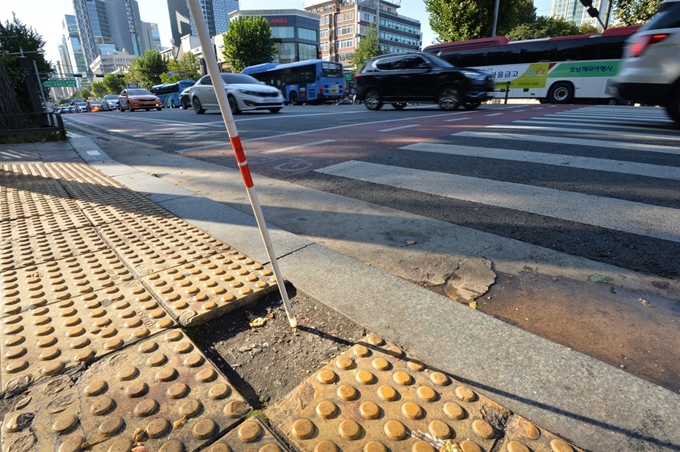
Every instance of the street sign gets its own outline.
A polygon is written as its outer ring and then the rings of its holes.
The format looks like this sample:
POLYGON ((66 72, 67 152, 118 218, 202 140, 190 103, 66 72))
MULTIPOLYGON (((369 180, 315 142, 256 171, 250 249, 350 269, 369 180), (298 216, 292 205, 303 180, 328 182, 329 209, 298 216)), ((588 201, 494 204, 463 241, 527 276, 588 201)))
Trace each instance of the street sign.
POLYGON ((173 77, 174 75, 175 74, 171 71, 168 71, 168 76, 173 77))
POLYGON ((51 79, 43 82, 43 87, 48 88, 61 88, 72 87, 77 88, 77 83, 75 79, 51 79))

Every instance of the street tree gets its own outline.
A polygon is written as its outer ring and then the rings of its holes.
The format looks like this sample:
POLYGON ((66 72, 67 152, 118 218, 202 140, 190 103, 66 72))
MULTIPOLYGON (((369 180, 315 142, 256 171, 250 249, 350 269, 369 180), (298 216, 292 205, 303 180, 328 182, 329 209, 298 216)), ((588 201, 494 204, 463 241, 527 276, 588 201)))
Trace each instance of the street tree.
POLYGON ((372 22, 366 29, 365 36, 360 39, 356 47, 352 58, 352 62, 355 67, 355 73, 361 69, 365 61, 373 57, 385 54, 386 50, 380 45, 377 30, 374 24, 372 22))
POLYGON ((646 23, 656 12, 661 0, 615 0, 613 4, 613 8, 612 12, 614 17, 614 21, 615 25, 622 26, 637 25, 646 23))
MULTIPOLYGON (((494 15, 494 6, 495 0, 462 0, 458 1, 442 0, 424 0, 429 16, 430 26, 437 35, 438 42, 458 41, 488 37, 492 35, 494 15)), ((499 10, 496 34, 503 35, 521 24, 535 21, 536 15, 532 0, 504 0, 499 3, 499 10)))
POLYGON ((144 88, 149 89, 154 85, 162 83, 160 76, 168 70, 166 61, 157 50, 152 49, 147 51, 133 61, 130 68, 130 74, 132 81, 137 83, 144 88))
POLYGON ((517 40, 534 39, 550 37, 575 35, 580 34, 579 27, 573 22, 567 21, 563 18, 539 16, 535 21, 519 25, 508 32, 505 36, 511 40, 517 40))
POLYGON ((107 94, 108 94, 108 91, 106 87, 103 82, 97 81, 92 83, 91 88, 92 93, 95 97, 100 98, 101 98, 107 94))
POLYGON ((0 129, 5 130, 9 130, 22 129, 27 127, 27 122, 19 104, 19 102, 3 64, 1 57, 0 60, 0 129))
MULTIPOLYGON (((46 96, 50 92, 39 85, 33 70, 28 75, 20 66, 19 60, 21 52, 30 60, 30 66, 33 67, 33 60, 36 64, 41 81, 47 80, 53 72, 51 65, 46 59, 44 53, 44 42, 41 35, 32 28, 25 25, 13 14, 12 22, 6 19, 5 23, 0 23, 0 53, 9 82, 15 93, 22 111, 27 112, 33 112, 33 107, 25 81, 27 74, 30 83, 35 83, 37 89, 42 89, 46 96)), ((4 97, 9 94, 0 90, 0 97, 4 97)))
POLYGON ((245 68, 249 66, 268 62, 272 61, 275 54, 275 47, 273 38, 271 28, 265 18, 258 16, 254 17, 240 17, 230 22, 228 31, 222 35, 224 44, 223 56, 233 72, 240 72, 245 68))
POLYGON ((118 76, 124 74, 105 74, 104 78, 102 83, 103 83, 108 93, 113 94, 119 94, 125 87, 125 77, 118 76))
POLYGON ((591 24, 587 23, 582 23, 578 28, 580 34, 596 34, 601 32, 601 30, 595 26, 591 24))
POLYGON ((168 72, 163 74, 161 77, 162 83, 171 83, 183 80, 195 80, 199 78, 200 74, 200 60, 196 55, 190 52, 187 52, 178 57, 167 62, 168 72), (174 73, 171 77, 169 73, 174 73))

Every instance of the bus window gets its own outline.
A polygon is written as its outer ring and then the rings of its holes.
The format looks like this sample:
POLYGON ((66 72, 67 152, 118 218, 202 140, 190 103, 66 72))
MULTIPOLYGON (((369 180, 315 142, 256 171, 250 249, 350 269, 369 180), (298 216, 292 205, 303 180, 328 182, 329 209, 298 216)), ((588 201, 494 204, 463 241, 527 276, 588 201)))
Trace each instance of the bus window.
POLYGON ((524 63, 547 62, 555 60, 557 49, 557 41, 537 41, 535 42, 528 42, 521 44, 521 50, 519 56, 519 63, 524 63))
POLYGON ((565 40, 559 41, 556 57, 558 61, 592 60, 596 59, 598 43, 598 38, 585 39, 565 40))
POLYGON ((628 36, 617 36, 609 38, 599 38, 596 55, 598 59, 621 59, 623 55, 624 43, 627 37, 628 36))
POLYGON ((469 50, 458 52, 457 62, 456 62, 455 66, 463 67, 467 67, 482 66, 486 65, 486 57, 487 49, 473 49, 469 50))
POLYGON ((519 46, 498 46, 500 47, 489 48, 487 55, 486 64, 489 65, 515 64, 519 62, 519 46))

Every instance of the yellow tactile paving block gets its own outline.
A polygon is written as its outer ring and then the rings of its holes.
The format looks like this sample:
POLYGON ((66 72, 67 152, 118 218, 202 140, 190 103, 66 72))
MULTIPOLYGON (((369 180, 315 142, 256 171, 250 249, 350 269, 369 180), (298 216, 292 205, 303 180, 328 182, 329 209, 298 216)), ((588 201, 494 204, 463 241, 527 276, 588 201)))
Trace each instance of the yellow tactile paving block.
POLYGON ((258 417, 253 416, 223 437, 205 449, 206 452, 284 452, 288 450, 284 445, 280 443, 258 417))
POLYGON ((470 452, 489 452, 494 446, 498 433, 490 422, 510 415, 509 411, 466 386, 452 380, 443 373, 429 370, 420 362, 407 358, 402 350, 383 342, 378 336, 369 336, 367 345, 358 344, 330 363, 299 386, 278 405, 267 411, 268 418, 302 451, 316 452, 325 451, 386 451, 435 452, 440 450, 470 452))
POLYGON ((200 230, 177 218, 162 219, 158 220, 151 217, 143 217, 126 223, 114 223, 99 228, 99 233, 113 246, 124 261, 139 275, 144 275, 157 272, 172 267, 182 265, 197 259, 221 253, 227 253, 233 251, 231 247, 200 230))
POLYGON ((227 253, 215 255, 143 277, 143 281, 182 326, 196 325, 222 315, 247 303, 277 286, 275 276, 270 269, 235 251, 227 253))
POLYGON ((45 306, 23 310, 3 319, 0 335, 0 353, 2 357, 2 392, 17 392, 41 379, 66 372, 77 366, 88 364, 131 344, 151 336, 163 330, 177 325, 138 280, 125 284, 45 306))
POLYGON ((32 184, 32 186, 19 189, 8 187, 0 187, 0 221, 11 220, 19 218, 46 215, 53 212, 78 210, 75 201, 71 199, 67 192, 64 190, 53 189, 54 193, 43 193, 54 187, 43 184, 32 184))
POLYGON ((2 437, 2 452, 78 452, 82 451, 103 452, 166 452, 202 450, 222 436, 248 413, 249 407, 243 398, 235 391, 230 383, 180 330, 172 330, 119 352, 96 363, 81 375, 74 385, 66 375, 33 388, 4 418, 2 437))
POLYGON ((31 307, 39 307, 52 303, 65 300, 88 293, 108 288, 132 280, 133 276, 111 249, 100 251, 30 266, 15 270, 11 270, 0 273, 0 301, 2 309, 2 316, 15 315, 17 309, 22 310, 31 307))
POLYGON ((5 186, 17 183, 21 184, 27 181, 37 181, 44 180, 52 182, 53 177, 44 164, 38 163, 19 163, 15 164, 6 164, 0 165, 0 184, 5 186))
POLYGON ((87 218, 78 210, 62 210, 39 216, 23 217, 0 222, 0 241, 4 242, 9 241, 14 241, 24 237, 41 235, 76 228, 86 227, 91 225, 87 218))
POLYGON ((20 238, 15 241, 0 245, 0 272, 38 264, 49 261, 61 259, 81 254, 91 253, 107 248, 107 244, 103 241, 94 228, 79 228, 47 234, 20 238))
POLYGON ((503 448, 502 446, 501 452, 581 452, 583 451, 551 433, 536 426, 525 418, 516 415, 511 418, 506 427, 503 448))
POLYGON ((122 187, 124 186, 111 178, 107 176, 85 163, 60 163, 58 162, 45 164, 45 169, 53 178, 58 179, 63 182, 72 182, 113 187, 122 187))
POLYGON ((126 223, 144 217, 158 220, 174 218, 173 215, 140 195, 132 192, 121 192, 110 197, 111 198, 100 197, 93 201, 87 201, 77 200, 77 204, 84 214, 93 225, 98 226, 113 223, 126 223))

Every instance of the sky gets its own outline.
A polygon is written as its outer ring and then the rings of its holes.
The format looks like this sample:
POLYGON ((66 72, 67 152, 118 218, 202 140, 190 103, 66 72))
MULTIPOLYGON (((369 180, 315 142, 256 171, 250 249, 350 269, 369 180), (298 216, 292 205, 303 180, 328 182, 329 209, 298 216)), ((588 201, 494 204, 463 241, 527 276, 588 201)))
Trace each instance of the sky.
MULTIPOLYGON (((59 59, 58 46, 61 42, 62 32, 61 23, 65 14, 74 14, 72 0, 21 0, 17 1, 3 0, 0 3, 0 20, 3 24, 8 20, 12 21, 12 13, 15 12, 19 20, 24 24, 31 27, 40 34, 45 42, 45 50, 47 59, 55 63, 59 59)), ((171 36, 167 0, 138 0, 141 19, 146 22, 158 23, 161 43, 165 47, 169 47, 171 36)), ((428 14, 423 0, 401 0, 400 14, 420 21, 423 34, 423 47, 434 42, 435 36, 429 26, 428 14)), ((303 9, 304 0, 240 0, 240 10, 256 9, 303 9)), ((534 0, 538 15, 549 15, 551 0, 534 0)))

